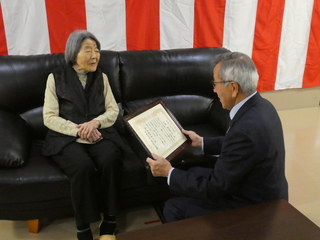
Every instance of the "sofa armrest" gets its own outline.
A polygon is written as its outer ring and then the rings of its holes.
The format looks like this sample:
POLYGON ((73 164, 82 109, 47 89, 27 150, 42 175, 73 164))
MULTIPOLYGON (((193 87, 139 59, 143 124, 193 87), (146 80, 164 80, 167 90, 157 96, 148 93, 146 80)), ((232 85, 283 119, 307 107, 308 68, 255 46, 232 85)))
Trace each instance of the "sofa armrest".
POLYGON ((9 168, 18 167, 24 165, 27 161, 30 149, 31 143, 31 139, 29 129, 26 123, 19 115, 12 113, 7 112, 0 110, 0 167, 4 167, 9 168))

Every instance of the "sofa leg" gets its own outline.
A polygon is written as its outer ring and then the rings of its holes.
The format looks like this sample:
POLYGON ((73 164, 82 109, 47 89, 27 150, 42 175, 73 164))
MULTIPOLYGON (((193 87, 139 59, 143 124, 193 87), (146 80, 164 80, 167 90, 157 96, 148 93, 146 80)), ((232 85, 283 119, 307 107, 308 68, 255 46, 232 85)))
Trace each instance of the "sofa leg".
POLYGON ((32 233, 38 233, 40 230, 42 222, 40 219, 36 219, 34 220, 28 220, 28 224, 29 232, 32 233))

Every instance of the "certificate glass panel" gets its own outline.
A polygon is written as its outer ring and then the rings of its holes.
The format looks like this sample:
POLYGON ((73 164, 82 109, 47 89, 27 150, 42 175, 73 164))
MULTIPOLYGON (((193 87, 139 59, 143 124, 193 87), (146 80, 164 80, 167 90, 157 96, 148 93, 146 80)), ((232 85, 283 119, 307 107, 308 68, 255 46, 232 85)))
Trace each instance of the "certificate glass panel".
POLYGON ((182 128, 171 112, 167 108, 161 100, 159 100, 142 108, 132 114, 125 116, 124 119, 127 124, 131 130, 136 136, 151 157, 152 153, 165 158, 168 160, 172 160, 176 154, 178 154, 186 145, 188 139, 181 131, 182 128))

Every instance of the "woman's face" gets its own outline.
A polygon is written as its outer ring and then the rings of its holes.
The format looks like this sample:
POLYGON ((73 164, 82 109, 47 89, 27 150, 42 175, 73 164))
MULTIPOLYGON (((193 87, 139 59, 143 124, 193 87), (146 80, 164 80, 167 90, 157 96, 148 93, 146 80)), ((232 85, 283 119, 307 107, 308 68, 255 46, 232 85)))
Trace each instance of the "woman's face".
POLYGON ((89 39, 86 39, 82 42, 81 47, 76 58, 76 62, 74 66, 73 66, 75 69, 84 73, 92 72, 96 71, 100 57, 100 52, 95 41, 91 39, 87 38, 89 39))

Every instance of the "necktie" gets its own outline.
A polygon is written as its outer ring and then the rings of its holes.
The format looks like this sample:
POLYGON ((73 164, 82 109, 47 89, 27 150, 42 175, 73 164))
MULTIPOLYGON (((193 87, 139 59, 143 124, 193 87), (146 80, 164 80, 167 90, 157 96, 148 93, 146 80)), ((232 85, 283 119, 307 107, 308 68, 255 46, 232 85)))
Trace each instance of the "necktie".
POLYGON ((233 123, 232 119, 229 123, 229 126, 226 132, 226 135, 228 133, 233 123))

